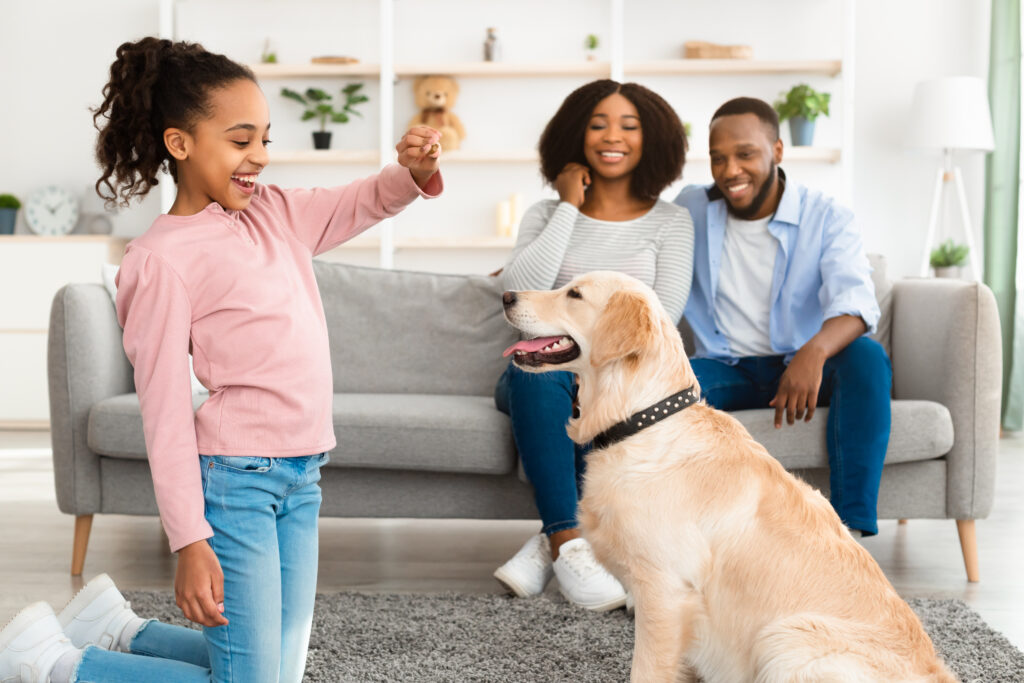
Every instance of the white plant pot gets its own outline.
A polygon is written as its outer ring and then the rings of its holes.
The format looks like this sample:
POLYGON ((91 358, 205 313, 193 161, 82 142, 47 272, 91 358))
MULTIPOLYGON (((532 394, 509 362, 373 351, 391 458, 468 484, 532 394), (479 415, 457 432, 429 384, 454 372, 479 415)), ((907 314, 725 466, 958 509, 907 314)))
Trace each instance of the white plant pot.
POLYGON ((962 266, 947 266, 945 267, 934 267, 935 274, 937 278, 949 278, 956 279, 960 278, 962 266))

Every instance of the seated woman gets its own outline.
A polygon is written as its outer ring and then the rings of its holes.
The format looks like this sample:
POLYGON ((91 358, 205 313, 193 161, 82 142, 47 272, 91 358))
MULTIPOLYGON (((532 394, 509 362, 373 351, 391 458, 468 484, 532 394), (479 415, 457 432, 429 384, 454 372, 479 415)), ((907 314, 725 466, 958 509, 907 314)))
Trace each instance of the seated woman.
MULTIPOLYGON (((506 290, 541 290, 559 288, 577 275, 594 270, 614 270, 634 276, 652 287, 671 316, 678 321, 686 304, 692 277, 693 228, 689 211, 659 198, 660 193, 681 175, 685 157, 685 136, 677 114, 661 97, 643 86, 601 79, 581 87, 568 96, 542 133, 539 145, 542 175, 557 191, 560 199, 540 201, 528 210, 521 223, 517 244, 501 275, 506 290)), ((580 536, 576 515, 588 446, 576 446, 566 435, 566 424, 572 414, 575 391, 574 376, 570 372, 526 373, 511 363, 497 384, 495 398, 498 408, 511 416, 515 442, 526 475, 532 484, 543 527, 513 558, 494 572, 496 579, 521 598, 541 593, 555 574, 562 594, 573 603, 592 610, 611 610, 626 603, 624 587, 595 560, 588 542, 580 536)))

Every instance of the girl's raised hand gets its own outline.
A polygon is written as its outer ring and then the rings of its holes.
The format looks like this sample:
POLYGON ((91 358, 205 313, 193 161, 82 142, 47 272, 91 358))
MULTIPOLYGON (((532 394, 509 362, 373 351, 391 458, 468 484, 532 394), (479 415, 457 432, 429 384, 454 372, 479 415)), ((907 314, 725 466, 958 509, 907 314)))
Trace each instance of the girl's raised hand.
POLYGON ((439 167, 439 157, 441 153, 440 140, 440 133, 435 129, 425 126, 417 126, 410 129, 395 146, 398 153, 398 163, 408 168, 413 176, 418 186, 423 187, 439 167))

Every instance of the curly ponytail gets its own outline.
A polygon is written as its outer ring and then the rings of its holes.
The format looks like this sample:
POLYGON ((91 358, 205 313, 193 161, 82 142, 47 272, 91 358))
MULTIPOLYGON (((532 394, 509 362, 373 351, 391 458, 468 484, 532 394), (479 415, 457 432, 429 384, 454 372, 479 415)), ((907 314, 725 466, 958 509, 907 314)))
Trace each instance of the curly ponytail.
POLYGON ((103 88, 103 103, 93 111, 93 122, 99 132, 95 155, 104 173, 95 184, 97 193, 110 205, 119 203, 126 207, 134 196, 142 197, 158 184, 158 172, 165 167, 177 183, 177 165, 163 144, 163 131, 170 127, 188 130, 201 118, 210 114, 208 100, 210 91, 240 79, 256 80, 251 70, 222 55, 208 52, 199 44, 147 37, 135 42, 126 42, 118 47, 108 83, 103 88))

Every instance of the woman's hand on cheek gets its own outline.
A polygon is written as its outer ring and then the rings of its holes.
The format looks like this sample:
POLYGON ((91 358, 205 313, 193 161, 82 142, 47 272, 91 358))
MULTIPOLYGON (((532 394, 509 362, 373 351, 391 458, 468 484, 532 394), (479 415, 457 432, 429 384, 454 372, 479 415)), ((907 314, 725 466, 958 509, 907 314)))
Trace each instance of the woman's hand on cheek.
POLYGON ((181 548, 178 552, 178 562, 175 580, 175 595, 176 603, 189 620, 207 627, 215 627, 226 625, 228 621, 223 615, 224 607, 223 572, 214 551, 205 539, 181 548))
POLYGON ((439 158, 441 153, 440 140, 440 133, 435 129, 425 126, 418 126, 409 130, 402 138, 396 146, 398 154, 398 163, 409 169, 418 186, 423 187, 439 167, 439 158))
POLYGON ((584 165, 574 162, 569 162, 557 177, 555 181, 555 188, 559 195, 560 200, 571 204, 578 208, 584 203, 585 193, 591 182, 590 169, 584 165))

